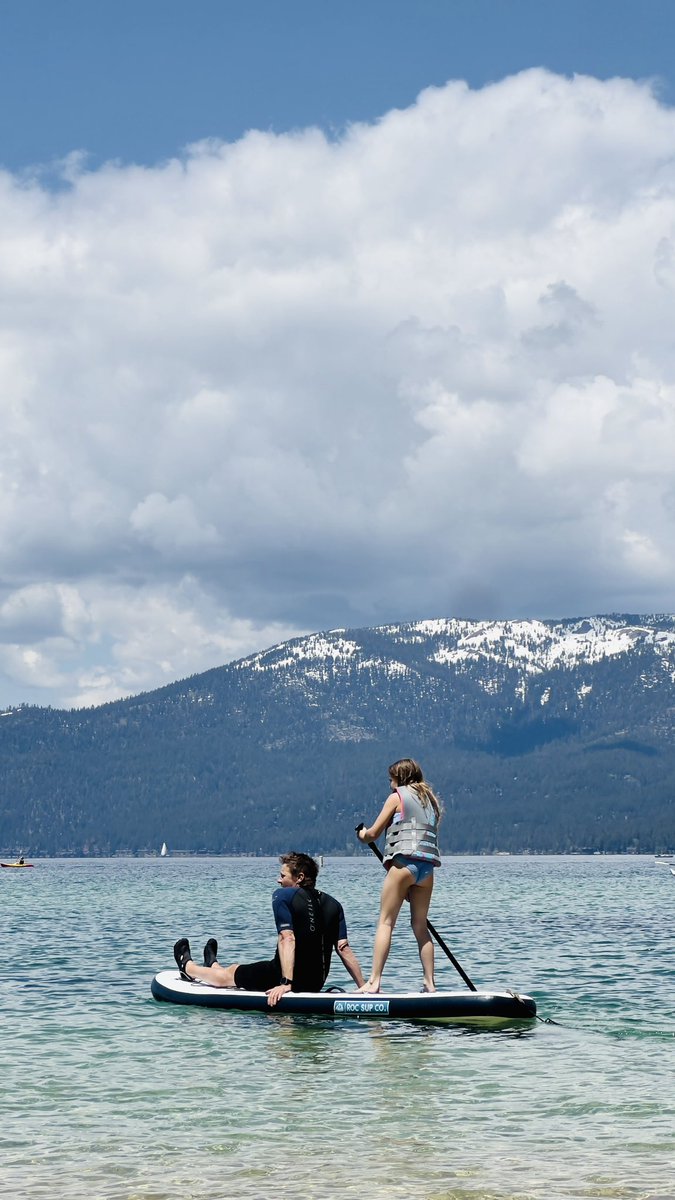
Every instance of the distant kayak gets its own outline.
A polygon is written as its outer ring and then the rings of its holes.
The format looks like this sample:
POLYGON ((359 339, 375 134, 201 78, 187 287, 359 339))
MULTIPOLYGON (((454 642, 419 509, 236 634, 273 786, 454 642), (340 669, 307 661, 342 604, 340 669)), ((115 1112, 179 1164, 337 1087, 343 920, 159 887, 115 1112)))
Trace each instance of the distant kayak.
POLYGON ((21 862, 7 863, 3 862, 0 863, 0 867, 5 868, 14 869, 31 868, 35 865, 31 863, 21 862))
POLYGON ((287 993, 274 1008, 269 1007, 265 992, 251 992, 234 988, 216 988, 200 983, 182 980, 176 970, 165 970, 155 976, 150 986, 154 999, 184 1005, 195 1005, 235 1011, 257 1012, 268 1015, 321 1016, 337 1019, 402 1019, 494 1025, 517 1020, 533 1020, 536 1015, 536 1005, 531 997, 508 992, 468 991, 425 993, 393 993, 364 994, 353 992, 287 993))

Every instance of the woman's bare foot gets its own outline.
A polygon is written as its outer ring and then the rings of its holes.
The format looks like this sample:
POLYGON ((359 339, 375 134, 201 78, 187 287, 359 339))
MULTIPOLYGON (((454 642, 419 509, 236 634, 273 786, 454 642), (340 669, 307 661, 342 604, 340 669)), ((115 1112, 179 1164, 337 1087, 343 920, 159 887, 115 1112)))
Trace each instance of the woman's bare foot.
POLYGON ((372 994, 380 993, 380 988, 379 984, 372 980, 369 980, 357 990, 359 993, 372 994))
POLYGON ((429 984, 425 982, 423 985, 422 990, 421 988, 422 993, 434 993, 436 990, 435 984, 429 984))

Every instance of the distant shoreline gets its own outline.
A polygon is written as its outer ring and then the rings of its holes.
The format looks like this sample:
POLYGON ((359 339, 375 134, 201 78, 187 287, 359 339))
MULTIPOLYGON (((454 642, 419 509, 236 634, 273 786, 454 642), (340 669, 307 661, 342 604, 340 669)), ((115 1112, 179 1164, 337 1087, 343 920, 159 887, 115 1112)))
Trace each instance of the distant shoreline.
MULTIPOLYGON (((51 854, 29 853, 28 858, 38 861, 99 861, 117 859, 142 860, 152 860, 225 859, 276 859, 278 855, 271 853, 237 852, 225 853, 201 851, 173 851, 162 857, 159 852, 137 851, 120 851, 115 853, 99 854, 68 852, 51 854)), ((442 854, 442 859, 551 858, 590 858, 594 857, 613 858, 645 858, 649 859, 675 857, 675 852, 663 851, 595 851, 591 850, 575 851, 552 851, 490 852, 483 853, 456 851, 442 854)), ((323 859, 368 859, 364 852, 354 854, 323 852, 323 859)), ((13 851, 0 851, 0 857, 16 859, 13 851)), ((313 857, 319 857, 318 851, 313 857)))

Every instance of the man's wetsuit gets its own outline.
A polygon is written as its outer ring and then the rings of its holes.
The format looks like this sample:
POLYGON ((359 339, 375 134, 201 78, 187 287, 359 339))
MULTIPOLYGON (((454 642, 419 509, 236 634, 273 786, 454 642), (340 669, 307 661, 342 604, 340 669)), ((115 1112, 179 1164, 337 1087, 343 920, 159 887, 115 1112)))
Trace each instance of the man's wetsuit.
MULTIPOLYGON (((310 888, 284 887, 274 891, 272 903, 277 932, 292 931, 295 938, 295 961, 292 990, 296 992, 320 992, 329 973, 332 951, 338 941, 347 940, 346 924, 343 909, 339 902, 329 895, 310 888)), ((246 990, 265 991, 279 984, 283 975, 278 949, 273 960, 239 965, 234 976, 235 985, 246 990)))

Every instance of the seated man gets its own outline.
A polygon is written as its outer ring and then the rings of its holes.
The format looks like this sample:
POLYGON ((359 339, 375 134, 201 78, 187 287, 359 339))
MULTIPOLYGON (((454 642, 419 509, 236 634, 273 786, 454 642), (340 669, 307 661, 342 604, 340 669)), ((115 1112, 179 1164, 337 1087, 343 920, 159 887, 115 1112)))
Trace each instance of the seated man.
POLYGON ((277 951, 273 960, 224 967, 217 963, 217 941, 210 937, 204 948, 204 967, 193 962, 188 939, 182 938, 174 944, 174 956, 183 978, 202 981, 216 987, 236 987, 250 991, 266 991, 269 1005, 274 1007, 287 991, 319 992, 329 974, 332 950, 336 950, 349 974, 359 987, 364 981, 360 965, 348 942, 344 913, 341 904, 331 896, 316 890, 318 864, 307 854, 291 852, 280 857, 279 888, 273 893, 272 904, 278 935, 277 951))

